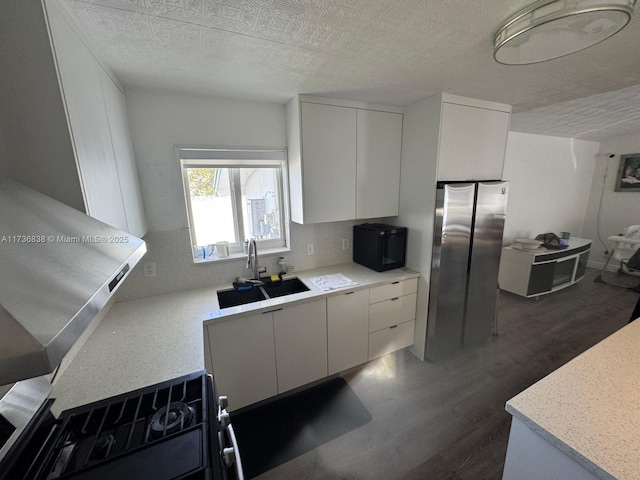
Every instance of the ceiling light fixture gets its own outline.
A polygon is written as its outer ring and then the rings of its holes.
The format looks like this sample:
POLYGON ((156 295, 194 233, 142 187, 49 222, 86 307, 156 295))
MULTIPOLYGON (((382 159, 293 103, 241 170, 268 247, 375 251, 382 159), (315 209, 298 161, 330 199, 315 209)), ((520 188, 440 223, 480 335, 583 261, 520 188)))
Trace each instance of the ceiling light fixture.
POLYGON ((510 65, 517 65, 537 63, 561 57, 585 49, 610 37, 626 26, 629 22, 637 0, 539 0, 515 14, 502 24, 495 36, 494 47, 494 57, 497 62, 510 65))

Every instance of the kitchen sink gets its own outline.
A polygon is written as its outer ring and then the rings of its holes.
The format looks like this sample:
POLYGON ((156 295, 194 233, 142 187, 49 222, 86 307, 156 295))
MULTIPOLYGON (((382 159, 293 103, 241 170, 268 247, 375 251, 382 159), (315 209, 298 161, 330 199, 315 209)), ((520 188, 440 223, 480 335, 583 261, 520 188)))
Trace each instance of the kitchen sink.
POLYGON ((288 295, 307 291, 311 290, 305 284, 296 277, 275 282, 272 282, 268 279, 264 279, 262 284, 246 290, 241 290, 229 289, 217 291, 218 300, 220 309, 228 308, 236 306, 288 295))
POLYGON ((264 300, 267 298, 261 289, 257 287, 246 290, 234 290, 236 289, 221 290, 217 291, 217 295, 219 303, 219 307, 222 309, 231 307, 255 302, 264 300))
POLYGON ((297 278, 291 278, 289 279, 283 280, 276 282, 267 282, 263 283, 262 287, 269 298, 274 298, 291 294, 304 292, 310 290, 304 283, 297 278))

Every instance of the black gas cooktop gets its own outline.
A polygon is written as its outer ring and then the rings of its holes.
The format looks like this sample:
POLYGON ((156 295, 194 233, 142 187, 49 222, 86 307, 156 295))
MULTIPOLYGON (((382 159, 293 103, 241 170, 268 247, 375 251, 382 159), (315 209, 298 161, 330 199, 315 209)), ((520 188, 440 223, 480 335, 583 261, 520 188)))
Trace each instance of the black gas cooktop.
POLYGON ((122 480, 155 479, 183 479, 196 480, 221 478, 217 428, 211 427, 210 422, 215 422, 216 409, 212 378, 202 371, 63 412, 58 419, 54 419, 46 406, 40 414, 35 426, 17 446, 0 476, 2 480, 26 478, 37 480, 64 479, 117 479, 122 480))

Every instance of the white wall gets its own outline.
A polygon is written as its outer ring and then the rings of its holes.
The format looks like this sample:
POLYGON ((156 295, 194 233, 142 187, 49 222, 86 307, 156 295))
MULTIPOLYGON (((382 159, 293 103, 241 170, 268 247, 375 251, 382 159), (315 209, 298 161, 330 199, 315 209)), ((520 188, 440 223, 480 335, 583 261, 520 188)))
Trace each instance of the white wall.
POLYGON ((126 92, 132 138, 140 175, 140 179, 148 222, 150 231, 168 231, 187 227, 187 217, 179 162, 174 149, 176 145, 192 145, 235 147, 286 147, 285 112, 284 105, 242 101, 209 96, 181 94, 166 91, 133 89, 126 92))
MULTIPOLYGON (((143 89, 129 89, 126 93, 132 138, 137 161, 144 203, 150 232, 144 237, 148 247, 148 253, 118 293, 118 301, 231 282, 236 276, 246 276, 245 260, 239 259, 196 265, 192 262, 188 222, 179 162, 174 149, 176 145, 195 145, 233 147, 287 147, 285 105, 254 102, 208 96, 183 94, 167 91, 143 89), (141 266, 146 262, 156 262, 157 278, 144 278, 141 266)), ((351 244, 353 224, 362 222, 337 222, 305 226, 290 223, 291 252, 260 257, 260 265, 268 267, 269 273, 275 273, 278 255, 285 256, 287 263, 300 270, 351 261, 351 249, 342 250, 342 238, 349 238, 351 244), (313 256, 306 256, 306 243, 314 243, 315 252, 313 256)))
POLYGON ((508 137, 503 178, 510 182, 510 187, 503 242, 506 246, 518 238, 534 238, 537 234, 551 232, 558 234, 562 231, 569 231, 572 236, 592 238, 583 229, 599 145, 598 142, 511 132, 508 137))
MULTIPOLYGON (((640 152, 640 132, 620 137, 601 142, 590 194, 586 220, 583 232, 584 236, 594 240, 589 262, 589 266, 596 268, 602 268, 606 259, 604 252, 611 247, 606 238, 623 232, 626 227, 640 224, 640 195, 636 192, 615 192, 614 188, 617 180, 618 170, 621 155, 640 152), (614 158, 608 158, 610 153, 614 154, 614 158), (602 208, 598 208, 602 197, 602 208)), ((618 264, 612 262, 608 269, 614 271, 618 269, 618 264)))

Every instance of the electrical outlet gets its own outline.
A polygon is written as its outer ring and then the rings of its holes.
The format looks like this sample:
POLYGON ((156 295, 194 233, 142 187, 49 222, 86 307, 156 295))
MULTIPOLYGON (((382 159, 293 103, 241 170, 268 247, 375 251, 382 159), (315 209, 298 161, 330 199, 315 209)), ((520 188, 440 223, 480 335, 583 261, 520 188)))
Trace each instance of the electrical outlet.
POLYGON ((342 241, 342 249, 345 250, 349 249, 350 245, 348 244, 350 243, 348 238, 343 238, 342 241))
POLYGON ((307 244, 307 255, 314 255, 314 244, 310 243, 311 244, 307 244))
POLYGON ((156 266, 155 262, 146 262, 143 264, 144 270, 144 276, 147 277, 156 277, 156 266))

